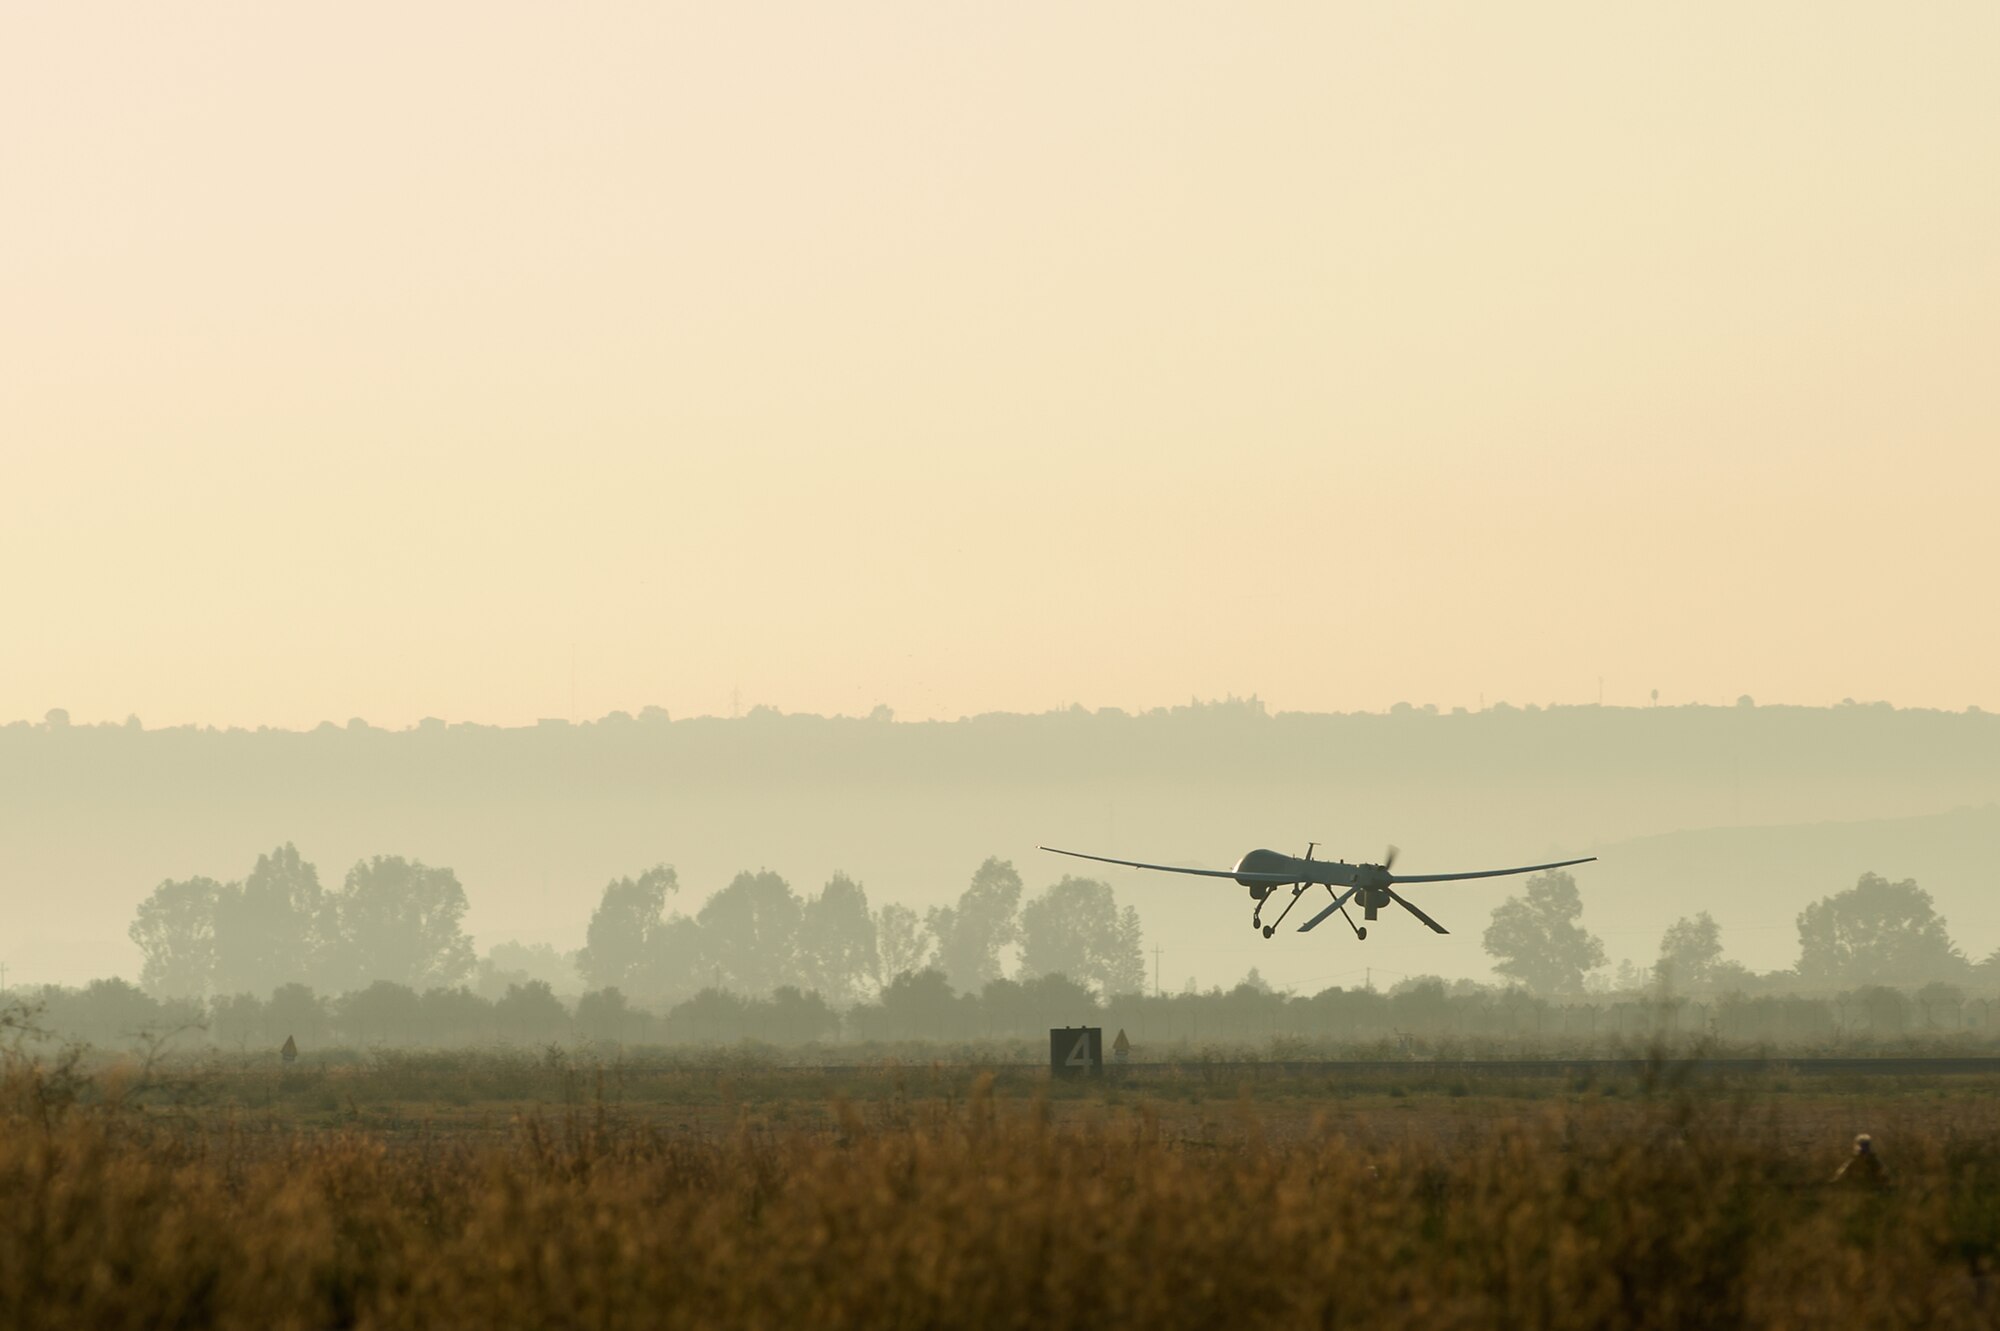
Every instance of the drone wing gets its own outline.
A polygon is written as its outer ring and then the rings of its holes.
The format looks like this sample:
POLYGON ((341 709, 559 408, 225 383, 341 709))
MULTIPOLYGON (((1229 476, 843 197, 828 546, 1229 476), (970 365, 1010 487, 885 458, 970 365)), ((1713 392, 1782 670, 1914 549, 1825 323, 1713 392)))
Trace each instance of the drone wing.
POLYGON ((1282 884, 1295 882, 1295 876, 1278 873, 1239 872, 1232 870, 1211 870, 1122 860, 1038 845, 1038 850, 1128 867, 1259 883, 1282 884))
POLYGON ((1448 934, 1448 930, 1408 900, 1389 889, 1389 894, 1392 900, 1402 906, 1435 932, 1441 935, 1448 934))
POLYGON ((1585 857, 1580 859, 1544 864, 1486 871, 1424 875, 1394 875, 1388 880, 1394 884, 1454 881, 1514 875, 1564 867, 1593 861, 1598 857, 1585 857))

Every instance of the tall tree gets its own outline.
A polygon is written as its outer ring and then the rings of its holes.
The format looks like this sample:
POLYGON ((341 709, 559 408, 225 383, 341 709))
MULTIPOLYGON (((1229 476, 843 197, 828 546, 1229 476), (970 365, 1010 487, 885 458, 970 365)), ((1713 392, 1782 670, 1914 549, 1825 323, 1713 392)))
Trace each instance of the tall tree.
POLYGON ((963 993, 975 993, 1001 974, 1000 949, 1019 940, 1018 906, 1023 882, 1011 863, 990 856, 979 868, 954 907, 935 907, 927 914, 927 925, 936 943, 936 962, 953 988, 963 993))
POLYGON ((857 1000, 873 977, 877 966, 877 929, 862 885, 837 872, 817 896, 805 902, 799 939, 800 983, 834 1005, 844 1007, 857 1000))
POLYGON ((474 971, 477 957, 462 924, 468 900, 453 871, 397 857, 379 857, 354 865, 334 901, 339 936, 330 976, 343 989, 357 988, 376 980, 391 980, 417 990, 454 987, 474 971))
POLYGON ((1667 928, 1661 940, 1659 958, 1654 967, 1654 978, 1661 988, 1692 992, 1705 990, 1712 986, 1722 954, 1719 925, 1705 910, 1693 918, 1683 918, 1667 928))
POLYGON ((331 925, 328 895, 323 889, 315 866, 304 860, 290 842, 260 857, 242 885, 232 885, 218 893, 215 929, 218 991, 264 994, 281 984, 303 978, 318 979, 325 960, 331 925))
POLYGON ((1103 995, 1138 993, 1144 990, 1144 968, 1139 918, 1134 907, 1118 908, 1111 885, 1097 880, 1066 876, 1020 910, 1021 978, 1057 975, 1094 987, 1103 995))
POLYGON ((878 992, 884 991, 901 975, 918 973, 930 965, 935 941, 925 929, 922 920, 912 908, 898 903, 887 903, 877 911, 874 918, 877 942, 877 961, 873 978, 878 992))
POLYGON ((711 969, 710 982, 743 996, 762 996, 793 980, 798 971, 798 938, 803 906, 787 882, 775 872, 743 872, 708 900, 695 917, 701 932, 704 962, 711 969))
POLYGON ((139 907, 127 933, 145 957, 140 983, 158 997, 202 997, 214 990, 216 975, 216 909, 224 887, 213 879, 197 877, 185 881, 163 881, 139 907))
POLYGON ((1573 876, 1563 871, 1547 871, 1527 879, 1522 896, 1512 898, 1496 908, 1483 939, 1485 950, 1495 958, 1495 971, 1537 993, 1558 994, 1581 992, 1584 974, 1605 964, 1606 957, 1602 943, 1578 924, 1583 905, 1573 876))
POLYGON ((1864 873, 1855 886, 1808 906, 1796 919, 1801 948, 1797 970, 1801 980, 1831 988, 1874 985, 1915 986, 1934 980, 1954 980, 1965 974, 1966 960, 1948 936, 1945 920, 1937 914, 1931 896, 1911 879, 1893 883, 1873 873, 1864 873))
POLYGON ((675 911, 650 937, 646 965, 634 975, 635 996, 656 1004, 678 1002, 715 983, 716 971, 707 961, 707 942, 702 929, 693 918, 675 911))
POLYGON ((633 990, 655 947, 655 934, 662 928, 666 897, 680 890, 676 873, 671 866, 656 865, 635 878, 625 877, 608 883, 588 926, 585 945, 578 955, 577 965, 587 986, 596 989, 611 987, 633 990))

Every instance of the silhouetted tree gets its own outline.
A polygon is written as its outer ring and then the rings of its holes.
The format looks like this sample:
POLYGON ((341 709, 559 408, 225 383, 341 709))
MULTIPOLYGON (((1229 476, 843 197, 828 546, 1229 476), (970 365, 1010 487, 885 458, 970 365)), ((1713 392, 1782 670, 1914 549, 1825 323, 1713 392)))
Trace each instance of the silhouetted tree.
POLYGON ((494 1032, 493 1005, 464 987, 454 988, 436 988, 425 991, 420 997, 420 1024, 427 1041, 437 1043, 460 1042, 492 1038, 494 1032))
POLYGON ((218 894, 214 931, 217 962, 216 991, 228 993, 243 992, 262 993, 288 981, 324 979, 322 967, 332 930, 328 896, 322 889, 315 866, 304 860, 290 842, 259 858, 244 882, 224 888, 218 894))
POLYGON ((582 978, 576 964, 577 953, 564 954, 548 943, 525 944, 514 939, 495 944, 485 956, 496 968, 545 982, 559 995, 580 992, 582 978))
POLYGON ((1020 912, 1021 974, 1025 978, 1058 973, 1107 995, 1143 991, 1145 974, 1139 918, 1133 907, 1118 908, 1111 885, 1097 880, 1067 876, 1022 907, 1020 912))
POLYGON ((1287 1001, 1286 995, 1275 992, 1253 967, 1234 989, 1220 996, 1220 1001, 1214 1005, 1217 1021, 1223 1033, 1239 1039, 1264 1039, 1276 1033, 1279 1017, 1287 1001))
POLYGON ((330 974, 340 988, 354 988, 376 979, 389 979, 416 989, 456 986, 473 972, 476 954, 461 925, 467 906, 466 896, 453 871, 395 857, 379 857, 355 864, 334 900, 339 936, 330 974))
POLYGON ((1523 894, 1496 907, 1483 939, 1485 950, 1496 959, 1494 971, 1518 982, 1537 994, 1561 994, 1581 992, 1584 974, 1606 963, 1602 943, 1577 924, 1583 906, 1573 876, 1563 871, 1548 871, 1527 879, 1523 894))
POLYGON ((163 1006, 139 988, 121 978, 96 979, 80 990, 44 990, 47 1028, 60 1031, 90 1042, 122 1046, 169 1027, 163 1006))
POLYGON ((958 1000, 941 969, 931 968, 900 974, 885 988, 879 1003, 856 1008, 848 1017, 857 1034, 866 1039, 938 1039, 956 1034, 958 1000))
POLYGON ((1097 996, 1084 982, 1057 972, 1018 981, 993 980, 980 992, 979 1003, 987 1034, 995 1036, 1034 1036, 1054 1027, 1092 1024, 1101 1012, 1097 996))
POLYGON ((875 913, 877 949, 876 967, 873 977, 878 993, 884 990, 899 976, 925 969, 930 963, 935 941, 924 928, 922 920, 912 908, 896 903, 888 903, 875 913))
POLYGON ((836 873, 817 896, 804 903, 798 946, 799 977, 803 984, 832 1004, 844 1007, 857 1000, 877 970, 877 930, 863 887, 844 874, 836 873))
POLYGON ((127 933, 145 957, 140 983, 154 995, 200 997, 211 991, 216 981, 216 910, 224 886, 211 878, 198 877, 182 881, 163 881, 139 907, 127 933))
POLYGON ((490 955, 478 958, 470 983, 471 990, 482 999, 490 1003, 496 1001, 504 995, 509 987, 530 982, 534 977, 524 970, 501 968, 490 955))
POLYGON ((798 974, 798 937, 802 914, 801 902, 783 878, 769 871, 754 873, 745 871, 707 901, 695 918, 701 932, 702 958, 718 986, 746 996, 766 995, 798 974))
POLYGON ((1449 1020, 1451 1005, 1443 979, 1433 976, 1420 976, 1407 979, 1392 988, 1387 999, 1390 1018, 1398 1028, 1412 1029, 1435 1028, 1449 1020))
POLYGON ((494 1006, 493 1016, 496 1027, 504 1038, 535 1042, 554 1040, 567 1036, 570 1026, 569 1013, 545 981, 531 981, 524 985, 512 986, 494 1006))
POLYGON ((608 884, 588 926, 585 945, 577 956, 577 966, 586 984, 595 988, 633 986, 649 963, 656 944, 655 935, 662 927, 666 897, 679 889, 676 872, 671 866, 657 865, 635 878, 620 878, 608 884))
POLYGON ((1808 906, 1796 919, 1801 946, 1797 971, 1802 983, 1820 986, 1917 985, 1934 979, 1955 980, 1965 972, 1965 958, 1953 944, 1929 894, 1910 879, 1892 883, 1874 873, 1863 874, 1855 886, 1808 906))
POLYGON ((1858 1012, 1870 1035, 1901 1035, 1910 1026, 1911 1000, 1900 989, 1882 985, 1869 985, 1841 995, 1842 1002, 1858 1012))
POLYGON ((378 980, 366 988, 346 993, 334 1003, 336 1018, 345 1038, 360 1043, 396 1041, 407 1043, 417 1039, 423 1023, 422 1005, 418 994, 408 986, 385 980, 378 980))
POLYGON ((1722 952, 1719 926, 1709 913, 1705 911, 1693 918, 1682 918, 1665 931, 1660 946, 1660 956, 1654 967, 1654 980, 1664 990, 1699 992, 1711 987, 1722 952))
POLYGON ((307 985, 291 983, 279 987, 273 991, 265 1010, 267 1032, 278 1042, 292 1035, 301 1043, 324 1043, 329 1025, 326 1005, 307 985))
POLYGON ((715 976, 714 968, 706 961, 706 942, 701 928, 694 919, 676 912, 650 935, 647 965, 635 975, 633 982, 636 994, 652 1003, 677 1001, 713 983, 715 976))
POLYGON ((839 1035, 840 1017, 818 992, 802 992, 798 987, 787 985, 776 988, 767 1004, 752 1004, 752 1013, 757 1019, 753 1033, 772 1042, 794 1044, 827 1040, 839 1035))
POLYGON ((671 1040, 704 1043, 734 1042, 748 1037, 749 1025, 745 999, 721 989, 707 988, 673 1007, 667 1014, 667 1031, 671 1040))
POLYGON ((616 986, 585 993, 578 1001, 575 1016, 575 1025, 578 1033, 588 1039, 610 1041, 622 1041, 630 1038, 635 1015, 623 993, 616 986))
POLYGON ((1019 940, 1017 913, 1023 883, 1011 863, 990 857, 981 865, 954 907, 935 907, 927 913, 927 926, 936 943, 936 963, 952 986, 963 992, 976 992, 1001 974, 1000 949, 1019 940))
POLYGON ((1942 981, 1932 981, 1919 989, 1914 996, 1914 1002, 1923 1015, 1925 1023, 1928 1027, 1954 1029, 1959 1026, 1966 994, 1961 986, 1942 981))
POLYGON ((470 987, 488 1001, 497 1001, 509 987, 539 980, 547 984, 559 994, 581 992, 581 981, 571 959, 575 954, 566 956, 547 943, 531 945, 508 941, 496 945, 477 961, 470 987))
POLYGON ((1789 974, 1782 972, 1775 972, 1761 977, 1740 962, 1726 959, 1716 961, 1707 970, 1707 989, 1714 994, 1745 993, 1770 984, 1777 976, 1789 974))
POLYGON ((241 1049, 265 1042, 267 1016, 265 1002, 250 993, 217 997, 210 1004, 210 1036, 216 1043, 241 1049))

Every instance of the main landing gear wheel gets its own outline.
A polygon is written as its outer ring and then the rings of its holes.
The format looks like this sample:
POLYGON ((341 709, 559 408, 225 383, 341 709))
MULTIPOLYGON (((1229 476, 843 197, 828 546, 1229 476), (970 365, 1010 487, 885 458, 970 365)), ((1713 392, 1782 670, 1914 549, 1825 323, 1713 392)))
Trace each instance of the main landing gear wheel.
POLYGON ((1276 925, 1262 926, 1263 936, 1268 939, 1274 936, 1276 925))
POLYGON ((1367 937, 1367 927, 1363 926, 1357 929, 1357 939, 1360 941, 1365 941, 1367 937))

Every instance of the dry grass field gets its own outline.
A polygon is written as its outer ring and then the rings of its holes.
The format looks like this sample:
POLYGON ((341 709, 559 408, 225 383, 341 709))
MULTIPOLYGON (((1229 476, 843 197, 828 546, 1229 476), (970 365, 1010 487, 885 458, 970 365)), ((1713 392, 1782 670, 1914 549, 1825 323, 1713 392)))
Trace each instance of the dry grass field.
POLYGON ((1210 1070, 1141 1084, 1055 1084, 1030 1071, 905 1067, 821 1074, 757 1067, 578 1065, 550 1056, 410 1055, 282 1070, 264 1063, 56 1066, 15 1060, 0 1087, 0 1326, 32 1328, 1054 1326, 1988 1326, 2000 1317, 2000 1077, 1844 1085, 1771 1075, 1732 1085, 1427 1080, 1411 1077, 1270 1079, 1210 1070), (1891 1180, 1882 1190, 1828 1184, 1856 1129, 1875 1133, 1891 1180))

